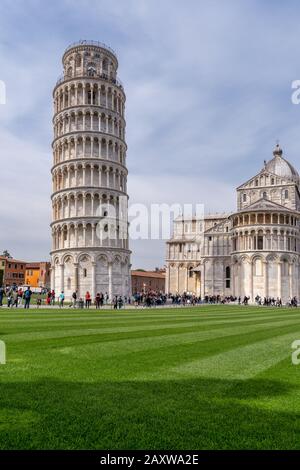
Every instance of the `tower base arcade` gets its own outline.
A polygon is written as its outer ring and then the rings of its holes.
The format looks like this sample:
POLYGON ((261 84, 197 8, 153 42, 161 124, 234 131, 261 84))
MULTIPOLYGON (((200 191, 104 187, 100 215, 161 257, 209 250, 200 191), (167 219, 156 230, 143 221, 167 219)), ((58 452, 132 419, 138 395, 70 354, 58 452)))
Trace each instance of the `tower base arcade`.
POLYGON ((69 252, 56 253, 52 255, 51 284, 57 295, 63 291, 67 300, 72 298, 72 293, 77 291, 77 297, 84 299, 87 291, 91 294, 93 300, 97 293, 108 294, 110 301, 115 296, 129 296, 130 292, 130 263, 128 252, 120 253, 120 249, 115 252, 112 250, 98 250, 81 250, 69 252))

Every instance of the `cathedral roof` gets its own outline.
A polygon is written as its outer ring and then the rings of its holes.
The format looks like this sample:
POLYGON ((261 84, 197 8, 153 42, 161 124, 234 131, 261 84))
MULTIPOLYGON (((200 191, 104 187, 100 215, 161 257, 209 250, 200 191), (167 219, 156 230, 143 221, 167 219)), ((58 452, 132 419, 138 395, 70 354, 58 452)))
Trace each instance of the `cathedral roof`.
POLYGON ((267 198, 264 197, 259 199, 253 203, 239 211, 237 212, 239 213, 253 211, 260 211, 260 210, 264 211, 269 210, 276 211, 295 212, 286 207, 274 202, 267 199, 267 198))
POLYGON ((275 175, 285 178, 289 179, 297 183, 299 183, 300 178, 298 173, 295 169, 282 155, 282 150, 278 143, 273 152, 273 157, 270 161, 265 164, 264 170, 275 175))

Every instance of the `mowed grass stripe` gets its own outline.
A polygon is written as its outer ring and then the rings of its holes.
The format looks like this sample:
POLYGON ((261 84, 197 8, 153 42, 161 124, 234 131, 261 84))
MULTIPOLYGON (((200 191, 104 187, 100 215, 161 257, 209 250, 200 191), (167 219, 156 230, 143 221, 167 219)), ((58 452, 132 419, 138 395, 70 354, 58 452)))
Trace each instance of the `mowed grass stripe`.
MULTIPOLYGON (((265 343, 268 339, 285 334, 290 334, 295 338, 295 328, 290 326, 282 328, 283 326, 270 330, 270 328, 257 332, 238 333, 227 337, 202 340, 201 343, 197 342, 176 344, 176 338, 169 346, 163 343, 153 350, 151 347, 142 350, 137 353, 131 350, 125 352, 119 349, 120 355, 112 354, 107 363, 107 356, 102 357, 98 350, 98 344, 94 342, 95 347, 91 352, 90 358, 84 356, 65 355, 65 357, 58 357, 55 351, 47 349, 38 351, 38 354, 46 358, 49 366, 59 364, 65 367, 64 376, 73 375, 72 370, 77 367, 78 361, 83 361, 92 364, 96 357, 97 363, 93 368, 92 382, 97 377, 107 380, 140 380, 149 379, 150 376, 154 378, 162 374, 167 378, 167 371, 171 368, 176 367, 189 362, 212 356, 246 346, 259 341, 265 343)), ((33 348, 31 352, 27 352, 27 358, 32 357, 33 364, 36 356, 36 352, 33 348)), ((298 332, 300 338, 300 328, 298 324, 298 332)), ((113 351, 114 345, 110 343, 113 351)), ((233 355, 239 356, 234 351, 233 355)), ((88 345, 94 344, 89 341, 88 345)), ((23 368, 22 363, 19 368, 23 368)))
POLYGON ((210 337, 220 336, 224 336, 227 329, 228 331, 227 336, 232 335, 235 327, 240 327, 239 332, 251 332, 251 325, 254 325, 254 331, 265 330, 271 331, 275 335, 275 329, 281 328, 279 332, 284 328, 294 327, 300 324, 300 318, 297 322, 288 320, 273 322, 271 329, 268 322, 252 322, 246 325, 239 323, 236 325, 228 324, 206 325, 190 323, 163 326, 161 325, 147 325, 147 328, 140 327, 96 328, 88 328, 87 326, 78 330, 51 330, 44 332, 12 334, 4 337, 8 346, 11 345, 15 348, 42 348, 47 347, 50 343, 52 348, 58 347, 62 344, 67 345, 74 345, 108 341, 119 341, 125 338, 131 338, 129 339, 148 337, 164 337, 169 335, 180 334, 199 331, 203 334, 206 332, 211 332, 210 337), (223 333, 218 334, 219 330, 223 333))
MULTIPOLYGON (((102 341, 101 336, 95 345, 95 343, 89 344, 89 342, 83 344, 71 346, 64 346, 61 348, 48 348, 55 349, 58 354, 65 354, 88 359, 94 349, 102 357, 110 357, 118 355, 123 355, 132 352, 141 352, 145 350, 161 348, 165 348, 182 344, 191 344, 204 341, 239 335, 247 335, 252 332, 264 331, 270 327, 269 323, 248 326, 246 334, 244 327, 238 326, 222 329, 203 329, 187 333, 183 331, 178 334, 172 333, 147 336, 143 335, 142 337, 116 340, 114 336, 112 340, 102 341)), ((283 326, 290 326, 283 321, 273 322, 272 336, 273 335, 275 326, 281 334, 283 326)), ((300 321, 297 328, 300 329, 300 321)), ((293 322, 293 327, 296 325, 293 322)))
POLYGON ((26 317, 4 320, 0 311, 0 331, 7 332, 8 362, 6 366, 0 366, 0 449, 157 449, 300 448, 300 403, 299 384, 296 377, 300 370, 290 364, 289 349, 292 339, 300 339, 299 310, 209 306, 196 309, 181 309, 151 312, 151 319, 147 311, 117 314, 113 312, 97 315, 93 314, 80 318, 80 312, 64 314, 32 312, 26 317), (75 329, 81 336, 39 339, 39 334, 57 333, 58 327, 65 336, 75 329), (22 341, 17 336, 25 325, 33 330, 31 341, 22 341), (117 331, 124 328, 124 322, 128 321, 128 328, 134 331, 117 331), (50 320, 43 328, 42 319, 50 320), (103 332, 104 323, 111 331, 103 332), (15 335, 14 343, 8 338, 15 335))
POLYGON ((126 310, 117 311, 113 310, 73 310, 48 309, 30 310, 24 314, 22 309, 16 310, 0 310, 0 318, 9 321, 20 320, 45 321, 56 321, 60 319, 64 319, 71 322, 84 319, 88 320, 105 318, 110 320, 113 316, 115 320, 121 319, 138 320, 145 318, 154 319, 170 317, 171 318, 186 318, 200 315, 202 318, 213 317, 219 319, 230 316, 231 318, 238 317, 262 315, 274 316, 279 315, 286 315, 293 312, 297 315, 297 310, 284 308, 254 307, 250 306, 241 308, 237 306, 226 306, 219 305, 215 306, 205 306, 179 309, 175 308, 166 308, 126 310))
MULTIPOLYGON (((295 338, 295 334, 294 330, 292 333, 281 335, 260 341, 238 347, 229 351, 222 352, 203 359, 185 363, 167 371, 178 377, 178 374, 185 377, 196 375, 206 377, 228 378, 229 376, 233 376, 238 379, 248 379, 255 376, 285 359, 290 359, 291 353, 291 345, 295 338), (238 357, 238 362, 234 359, 238 357)), ((300 336, 300 328, 296 333, 300 336)))
MULTIPOLYGON (((139 327, 147 329, 155 329, 170 325, 170 321, 166 319, 160 320, 153 325, 153 322, 146 318, 144 321, 136 321, 133 328, 129 326, 121 327, 129 324, 123 317, 122 322, 114 322, 114 327, 110 329, 112 319, 108 322, 95 321, 91 322, 85 321, 81 319, 82 323, 76 325, 76 329, 70 327, 71 325, 62 321, 53 328, 53 325, 46 322, 43 328, 35 328, 34 335, 38 334, 40 338, 56 337, 77 335, 80 331, 83 335, 91 333, 107 332, 113 331, 118 332, 122 331, 126 332, 131 330, 136 331, 139 327), (91 326, 101 326, 101 328, 91 328, 91 326)), ((238 325, 249 324, 263 324, 270 319, 274 325, 274 320, 280 318, 287 320, 291 319, 291 323, 295 317, 300 319, 298 315, 284 315, 277 317, 262 316, 258 319, 249 318, 245 317, 241 319, 215 320, 205 319, 196 317, 193 322, 187 322, 186 319, 181 320, 173 319, 171 328, 179 326, 183 328, 193 326, 204 328, 215 326, 221 328, 229 326, 232 324, 238 325)), ((32 335, 27 333, 33 328, 27 318, 26 324, 17 325, 17 330, 22 333, 15 333, 15 327, 6 328, 2 323, 1 333, 5 336, 7 341, 30 339, 32 335)))

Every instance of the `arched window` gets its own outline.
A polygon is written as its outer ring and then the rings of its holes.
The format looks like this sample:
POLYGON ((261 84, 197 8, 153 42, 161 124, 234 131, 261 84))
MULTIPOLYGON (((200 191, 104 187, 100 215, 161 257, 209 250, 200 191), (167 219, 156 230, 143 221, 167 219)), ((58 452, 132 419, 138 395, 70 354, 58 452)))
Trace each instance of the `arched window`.
POLYGON ((274 185, 275 181, 274 182, 274 178, 271 178, 271 185, 274 185))
POLYGON ((189 270, 189 278, 192 278, 193 276, 193 267, 190 267, 189 270))
POLYGON ((75 66, 77 67, 81 67, 81 56, 79 55, 76 56, 75 66))
POLYGON ((257 249, 259 250, 263 250, 263 237, 264 236, 260 235, 258 236, 257 237, 257 249))
POLYGON ((231 276, 231 271, 230 266, 227 266, 225 270, 225 282, 226 288, 230 288, 231 284, 230 286, 231 276))
POLYGON ((236 251, 237 249, 237 239, 235 238, 233 238, 233 251, 236 251))
POLYGON ((67 75, 68 77, 72 77, 72 67, 68 67, 67 71, 67 75))
POLYGON ((255 182, 255 186, 258 186, 258 179, 256 179, 255 182))
POLYGON ((256 276, 262 276, 263 272, 262 274, 262 263, 261 259, 256 259, 254 262, 254 272, 256 276))
POLYGON ((104 59, 103 61, 102 68, 103 66, 103 71, 107 71, 108 69, 108 63, 107 59, 104 59))
POLYGON ((243 202, 246 202, 247 198, 247 196, 245 192, 243 195, 243 202))
POLYGON ((288 199, 289 196, 288 191, 289 190, 285 190, 284 193, 284 198, 287 199, 288 199))
POLYGON ((96 72, 96 64, 91 62, 91 63, 88 64, 87 67, 88 76, 95 76, 96 72))
POLYGON ((282 276, 288 276, 289 269, 289 265, 287 260, 283 260, 282 265, 282 276))
POLYGON ((263 198, 267 198, 267 192, 264 191, 263 194, 263 198))

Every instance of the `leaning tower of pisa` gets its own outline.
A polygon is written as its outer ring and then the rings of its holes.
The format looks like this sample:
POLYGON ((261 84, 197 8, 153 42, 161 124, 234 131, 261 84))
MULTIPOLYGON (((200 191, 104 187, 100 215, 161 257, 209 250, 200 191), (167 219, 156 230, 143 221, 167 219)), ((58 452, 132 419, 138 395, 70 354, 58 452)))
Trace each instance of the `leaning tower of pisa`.
POLYGON ((117 78, 118 60, 113 50, 106 45, 93 41, 80 41, 67 48, 62 58, 63 74, 56 84, 53 92, 54 106, 53 126, 54 130, 52 179, 53 183, 52 204, 53 213, 52 218, 51 284, 57 295, 63 290, 67 299, 71 298, 72 292, 77 291, 79 297, 84 297, 88 290, 94 298, 97 292, 107 293, 111 299, 116 295, 128 295, 130 291, 130 253, 128 245, 127 201, 127 181, 125 127, 124 111, 126 98, 122 84, 117 78))

